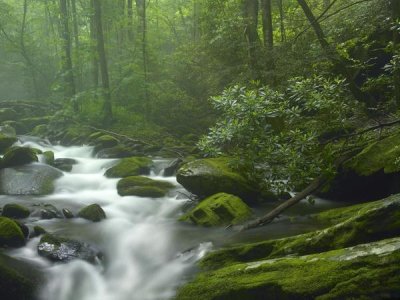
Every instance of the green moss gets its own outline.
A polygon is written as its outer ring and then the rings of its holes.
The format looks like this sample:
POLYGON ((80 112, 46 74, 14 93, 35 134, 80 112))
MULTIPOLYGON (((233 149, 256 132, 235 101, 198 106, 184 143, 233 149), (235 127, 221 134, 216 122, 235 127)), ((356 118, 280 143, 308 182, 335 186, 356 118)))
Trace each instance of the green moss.
POLYGON ((20 122, 25 129, 26 127, 26 130, 31 131, 37 126, 39 125, 48 124, 50 121, 52 117, 50 116, 43 116, 45 117, 41 117, 25 118, 20 120, 20 122))
POLYGON ((98 138, 104 135, 104 133, 102 132, 95 132, 91 134, 90 134, 88 138, 88 141, 91 142, 92 142, 98 138))
POLYGON ((54 163, 55 158, 54 153, 53 151, 46 151, 42 153, 43 157, 43 161, 44 163, 49 165, 53 165, 54 163))
POLYGON ((7 136, 1 133, 0 134, 0 153, 3 153, 17 141, 17 138, 12 136, 7 136))
POLYGON ((109 169, 105 172, 105 176, 111 178, 122 178, 131 176, 135 176, 143 174, 148 174, 150 171, 150 167, 152 163, 151 159, 144 157, 132 157, 128 158, 124 158, 119 161, 117 165, 109 169))
POLYGON ((0 217, 0 247, 8 246, 13 247, 17 247, 25 245, 25 241, 23 233, 21 229, 17 224, 17 223, 10 219, 5 217, 0 217))
POLYGON ((135 150, 127 146, 120 144, 111 148, 107 148, 102 150, 97 153, 97 156, 101 158, 124 158, 129 157, 133 155, 135 155, 135 150))
POLYGON ((90 129, 85 127, 79 126, 71 126, 67 128, 63 134, 61 141, 62 145, 79 145, 84 143, 87 139, 88 135, 90 135, 91 131, 90 129))
POLYGON ((367 147, 360 153, 346 163, 346 167, 350 168, 360 175, 368 176, 382 169, 386 173, 392 173, 400 171, 400 133, 398 132, 395 134, 378 141, 371 144, 367 147))
POLYGON ((197 195, 206 197, 221 192, 223 192, 235 195, 245 200, 254 201, 257 195, 255 189, 244 176, 230 167, 231 158, 212 158, 210 159, 204 159, 196 160, 185 164, 177 171, 177 181, 185 187, 189 191, 197 195))
POLYGON ((6 153, 4 154, 2 162, 2 167, 6 168, 8 167, 12 167, 27 164, 38 161, 38 158, 36 154, 34 149, 27 147, 13 147, 8 149, 6 153))
POLYGON ((98 222, 106 218, 106 215, 103 209, 97 204, 93 204, 81 209, 78 213, 78 216, 85 219, 95 222, 98 222))
POLYGON ((131 187, 124 190, 124 192, 120 193, 120 195, 125 196, 135 196, 142 197, 157 198, 161 198, 165 196, 167 192, 163 189, 157 187, 147 186, 134 186, 136 187, 131 187))
POLYGON ((164 197, 168 191, 170 189, 174 187, 174 185, 168 182, 155 180, 146 177, 140 176, 132 176, 121 179, 117 184, 117 188, 119 195, 124 196, 132 195, 134 196, 153 197, 155 198, 164 197))
POLYGON ((202 262, 203 268, 213 268, 222 266, 236 262, 245 262, 262 259, 270 259, 295 254, 302 255, 321 252, 355 245, 362 243, 377 241, 384 238, 394 237, 400 235, 400 195, 396 195, 386 199, 370 203, 363 204, 350 207, 337 209, 319 214, 314 218, 326 224, 333 224, 329 222, 333 222, 336 224, 325 229, 292 237, 249 244, 241 245, 227 249, 219 250, 209 254, 202 262))
POLYGON ((237 224, 246 220, 251 216, 251 210, 241 199, 233 195, 222 193, 218 193, 203 200, 193 209, 180 218, 181 221, 185 221, 204 226, 219 226, 233 224, 237 224))
POLYGON ((48 125, 44 124, 40 124, 40 125, 35 126, 32 131, 31 134, 35 136, 42 137, 46 137, 48 130, 48 125))
POLYGON ((385 295, 400 295, 400 274, 397 269, 400 262, 400 238, 390 240, 386 240, 371 244, 364 245, 307 256, 293 257, 244 263, 233 264, 217 270, 203 272, 192 282, 180 289, 176 299, 204 300, 211 299, 330 299, 348 299, 354 296, 358 299, 364 297, 368 299, 379 299, 385 295))
POLYGON ((3 210, 2 215, 6 217, 18 219, 23 218, 27 218, 30 214, 30 213, 29 209, 21 205, 15 204, 6 204, 3 208, 3 210))
POLYGON ((102 149, 106 148, 110 148, 115 146, 119 144, 119 140, 109 135, 103 135, 101 136, 96 138, 93 142, 93 143, 95 146, 95 150, 96 152, 102 149))

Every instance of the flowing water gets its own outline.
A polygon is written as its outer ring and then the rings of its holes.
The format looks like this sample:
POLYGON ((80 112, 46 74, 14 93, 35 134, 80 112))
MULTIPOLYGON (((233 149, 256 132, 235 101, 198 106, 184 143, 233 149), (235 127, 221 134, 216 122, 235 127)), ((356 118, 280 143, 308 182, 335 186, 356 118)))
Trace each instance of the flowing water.
MULTIPOLYGON (((154 179, 166 180, 176 185, 176 189, 169 196, 159 199, 119 196, 116 190, 117 179, 109 179, 103 176, 105 170, 118 161, 114 159, 100 159, 92 157, 92 146, 72 147, 53 146, 40 140, 24 137, 21 144, 44 150, 53 150, 56 158, 72 158, 78 161, 71 171, 56 181, 55 191, 52 195, 41 197, 26 196, 22 197, 0 196, 0 203, 19 203, 27 205, 46 203, 56 206, 60 210, 65 207, 75 213, 83 207, 94 203, 101 204, 108 218, 96 224, 79 218, 43 220, 32 218, 25 223, 30 226, 39 225, 45 228, 48 232, 86 242, 93 245, 101 251, 104 257, 101 263, 95 265, 79 260, 68 263, 52 263, 37 255, 38 238, 31 239, 25 247, 9 252, 12 256, 33 262, 43 268, 48 276, 47 283, 39 296, 44 300, 156 300, 173 298, 177 288, 195 272, 195 263, 208 251, 213 247, 244 241, 283 236, 307 231, 315 227, 305 219, 300 219, 294 224, 289 218, 265 228, 253 231, 245 235, 222 229, 208 229, 182 224, 176 221, 189 200, 178 195, 182 189, 173 177, 163 178, 158 172, 169 160, 158 159, 154 160, 154 171, 150 177, 154 179)), ((308 212, 312 209, 305 203, 302 207, 308 212)))

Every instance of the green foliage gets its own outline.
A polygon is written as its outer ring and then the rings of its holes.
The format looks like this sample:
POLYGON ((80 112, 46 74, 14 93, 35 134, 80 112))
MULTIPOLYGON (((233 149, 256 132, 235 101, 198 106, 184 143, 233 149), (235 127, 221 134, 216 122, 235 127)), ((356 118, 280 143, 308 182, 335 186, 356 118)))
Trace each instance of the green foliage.
POLYGON ((240 158, 240 162, 251 174, 256 176, 268 187, 280 190, 290 189, 303 185, 320 174, 332 175, 336 149, 329 144, 324 146, 321 142, 332 132, 346 132, 352 123, 352 119, 356 112, 357 103, 349 97, 345 82, 340 79, 329 79, 319 76, 315 76, 311 78, 295 78, 289 81, 287 89, 283 92, 275 91, 268 87, 248 89, 244 87, 236 86, 226 89, 221 96, 211 98, 213 105, 222 115, 215 126, 211 128, 209 134, 202 139, 197 146, 209 156, 216 156, 226 153, 240 158))

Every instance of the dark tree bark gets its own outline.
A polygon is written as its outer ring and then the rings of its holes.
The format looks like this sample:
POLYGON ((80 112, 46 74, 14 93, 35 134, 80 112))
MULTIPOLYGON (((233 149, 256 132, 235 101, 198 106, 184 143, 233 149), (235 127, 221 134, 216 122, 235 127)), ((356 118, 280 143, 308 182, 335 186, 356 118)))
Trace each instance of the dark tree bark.
POLYGON ((260 41, 257 29, 258 27, 258 22, 259 4, 258 0, 243 0, 243 14, 245 22, 245 35, 247 43, 248 52, 250 67, 253 74, 253 79, 258 79, 257 70, 257 51, 260 41))
POLYGON ((99 84, 99 65, 97 47, 97 42, 96 25, 95 21, 94 14, 93 0, 91 0, 91 8, 92 12, 90 20, 90 35, 91 41, 92 61, 92 66, 91 70, 92 74, 93 86, 96 90, 98 88, 99 84))
POLYGON ((297 0, 314 31, 321 46, 327 56, 335 66, 340 74, 345 78, 348 84, 350 90, 355 99, 361 102, 363 102, 370 106, 374 105, 374 99, 368 94, 363 92, 357 84, 355 83, 352 72, 349 72, 348 65, 352 63, 346 61, 340 57, 336 50, 328 43, 325 35, 318 21, 315 17, 305 0, 297 0))
POLYGON ((109 78, 108 68, 105 47, 103 30, 102 17, 102 11, 101 0, 93 0, 94 14, 94 18, 95 22, 97 43, 97 49, 100 66, 100 71, 102 82, 102 88, 104 100, 103 107, 103 115, 104 119, 103 122, 106 126, 111 123, 113 119, 111 98, 109 78))
MULTIPOLYGON (((61 59, 63 75, 65 84, 64 91, 64 95, 65 99, 71 99, 71 97, 75 95, 76 91, 73 72, 71 53, 71 40, 69 28, 68 15, 67 0, 60 0, 59 5, 60 3, 61 28, 61 34, 63 46, 63 54, 61 59)), ((74 103, 74 110, 78 111, 79 107, 78 107, 77 103, 74 103)))
POLYGON ((286 31, 284 21, 285 18, 284 13, 283 4, 283 0, 278 0, 279 13, 280 17, 280 28, 281 38, 281 42, 286 42, 286 31))
POLYGON ((274 43, 273 36, 273 32, 272 11, 272 7, 271 0, 261 0, 262 12, 263 33, 264 43, 265 47, 269 49, 270 50, 272 50, 274 43))
MULTIPOLYGON (((398 107, 400 107, 400 70, 395 70, 393 75, 394 85, 394 98, 398 107)), ((392 12, 392 20, 394 24, 397 24, 400 20, 400 1, 398 0, 390 0, 390 5, 392 12)), ((393 52, 396 53, 400 53, 399 45, 400 41, 400 33, 397 27, 398 26, 393 26, 394 30, 393 31, 393 48, 394 46, 393 52)))
POLYGON ((136 0, 137 9, 140 17, 141 23, 140 27, 142 39, 141 38, 142 54, 143 66, 144 86, 144 90, 145 111, 146 119, 148 120, 150 116, 151 112, 151 106, 149 101, 147 83, 148 85, 148 66, 147 43, 147 7, 146 0, 136 0))
POLYGON ((76 58, 75 64, 77 68, 77 74, 76 74, 78 79, 76 85, 77 89, 80 90, 82 89, 83 77, 82 65, 81 61, 80 48, 79 29, 78 20, 78 15, 76 5, 76 0, 70 0, 72 14, 73 30, 73 37, 75 49, 75 60, 76 58))
POLYGON ((324 9, 325 9, 329 7, 331 3, 330 4, 330 0, 324 0, 324 9))
POLYGON ((128 0, 127 3, 127 17, 128 37, 129 41, 131 41, 131 43, 134 39, 133 28, 133 2, 132 0, 128 0))

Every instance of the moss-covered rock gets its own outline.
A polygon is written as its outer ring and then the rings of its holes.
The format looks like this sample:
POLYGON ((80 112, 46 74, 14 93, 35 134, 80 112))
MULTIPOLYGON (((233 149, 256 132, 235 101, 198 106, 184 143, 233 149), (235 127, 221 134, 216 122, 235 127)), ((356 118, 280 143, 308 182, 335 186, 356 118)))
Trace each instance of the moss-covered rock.
POLYGON ((257 194, 254 187, 246 180, 244 176, 232 169, 229 164, 231 159, 227 158, 211 158, 196 160, 185 164, 177 171, 177 181, 190 192, 197 195, 205 197, 221 192, 232 194, 237 196, 248 202, 255 202, 257 194))
POLYGON ((146 177, 140 176, 132 176, 121 179, 117 184, 118 194, 122 196, 135 196, 150 197, 155 198, 164 197, 170 189, 174 187, 174 185, 168 182, 164 181, 154 180, 146 177))
POLYGON ((240 223, 248 219, 251 215, 251 209, 238 197, 224 193, 218 193, 207 198, 202 201, 193 209, 180 218, 180 220, 190 222, 197 225, 208 226, 220 226, 240 223))
POLYGON ((15 120, 17 117, 17 113, 14 109, 8 108, 1 108, 0 111, 0 122, 11 120, 15 120))
POLYGON ((109 178, 123 178, 131 176, 146 175, 150 173, 150 168, 152 164, 151 159, 144 157, 132 157, 128 158, 124 158, 120 160, 117 164, 109 169, 105 172, 105 176, 109 178))
POLYGON ((88 206, 83 208, 78 212, 78 216, 85 219, 89 220, 93 222, 98 222, 106 218, 106 215, 103 209, 97 204, 92 204, 88 206))
POLYGON ((54 153, 53 151, 46 151, 42 153, 42 162, 48 165, 54 165, 55 158, 54 153))
POLYGON ((24 235, 21 229, 16 222, 8 218, 4 217, 0 217, 0 247, 19 247, 24 245, 25 244, 25 240, 24 235))
POLYGON ((37 293, 40 287, 44 282, 43 274, 35 267, 25 261, 21 261, 3 254, 0 254, 0 291, 1 299, 8 300, 32 300, 37 299, 37 293))
POLYGON ((95 263, 99 255, 99 252, 86 243, 66 238, 53 235, 46 233, 41 238, 39 243, 37 247, 39 255, 40 255, 52 261, 61 262, 68 262, 74 259, 80 259, 85 260, 92 263, 95 263))
POLYGON ((6 168, 28 164, 34 162, 38 162, 38 158, 34 149, 27 147, 10 147, 6 152, 3 157, 2 164, 2 168, 6 168))
POLYGON ((58 169, 66 172, 70 172, 73 168, 74 165, 78 163, 78 161, 74 159, 68 158, 57 158, 59 159, 55 159, 53 163, 53 166, 58 169))
POLYGON ((103 135, 98 137, 92 142, 95 146, 94 151, 97 152, 102 149, 109 148, 113 147, 119 144, 119 140, 110 135, 103 135))
POLYGON ((352 246, 362 243, 377 241, 384 238, 396 237, 400 235, 400 194, 379 201, 342 208, 327 211, 314 216, 317 221, 328 227, 325 229, 296 236, 280 239, 242 245, 226 249, 219 250, 209 254, 202 262, 204 266, 210 267, 216 267, 236 262, 245 262, 262 259, 270 259, 294 254, 298 255, 302 255, 320 252, 352 246))
POLYGON ((120 144, 110 148, 103 149, 97 152, 96 156, 99 158, 125 158, 134 156, 138 153, 137 152, 136 150, 132 148, 122 144, 120 144))
POLYGON ((75 145, 80 145, 86 142, 87 138, 91 133, 91 129, 85 127, 73 125, 74 126, 70 126, 65 130, 60 133, 62 134, 58 134, 57 137, 61 144, 66 146, 75 145))
POLYGON ((192 282, 180 289, 176 298, 177 300, 240 299, 353 299, 370 299, 397 298, 400 294, 400 238, 394 238, 373 243, 360 245, 354 247, 305 256, 286 257, 278 259, 260 260, 249 263, 240 263, 232 264, 216 270, 204 271, 192 282))
POLYGON ((50 122, 52 117, 50 116, 44 116, 42 117, 24 118, 20 120, 21 125, 28 131, 26 132, 31 132, 36 126, 40 125, 47 124, 50 122))
POLYGON ((17 138, 14 136, 9 136, 2 133, 0 133, 0 153, 3 153, 17 141, 17 138))
POLYGON ((26 207, 18 204, 14 204, 13 203, 9 204, 6 204, 3 208, 2 216, 10 218, 19 219, 27 218, 30 214, 30 210, 26 207))

